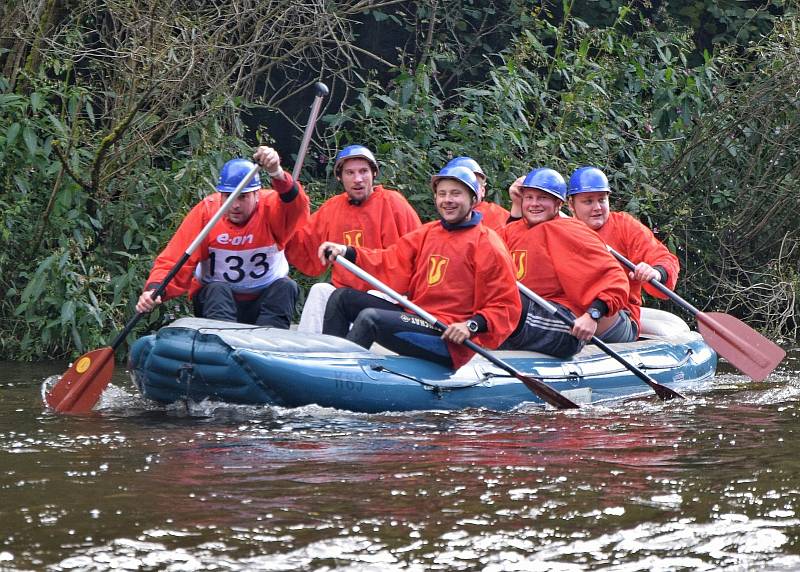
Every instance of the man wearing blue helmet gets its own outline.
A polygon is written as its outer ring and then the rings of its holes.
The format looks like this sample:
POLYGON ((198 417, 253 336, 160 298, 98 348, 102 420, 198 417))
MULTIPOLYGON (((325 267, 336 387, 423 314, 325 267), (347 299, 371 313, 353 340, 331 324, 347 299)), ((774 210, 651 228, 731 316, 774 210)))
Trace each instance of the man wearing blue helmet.
MULTIPOLYGON (((378 164, 372 152, 363 145, 349 145, 337 154, 333 172, 342 185, 345 191, 329 199, 313 214, 307 224, 298 230, 287 245, 286 253, 289 262, 301 272, 309 276, 318 276, 324 273, 328 266, 320 264, 317 254, 318 245, 325 241, 339 242, 348 245, 372 248, 385 248, 393 244, 403 235, 421 226, 420 218, 402 194, 374 182, 379 173, 378 164)), ((298 327, 299 331, 320 333, 327 300, 336 288, 348 287, 367 292, 371 287, 365 282, 338 266, 333 266, 331 278, 332 284, 324 282, 313 285, 308 294, 298 327)))
MULTIPOLYGON (((289 329, 299 291, 297 284, 288 276, 289 266, 283 253, 286 243, 297 227, 309 218, 309 200, 300 184, 281 168, 279 154, 271 147, 259 147, 253 157, 269 175, 274 190, 263 189, 257 173, 166 288, 166 300, 187 293, 193 299, 195 314, 200 317, 289 329)), ((254 166, 249 160, 233 158, 222 167, 216 188, 218 192, 205 198, 190 211, 162 253, 157 257, 136 307, 137 312, 150 312, 162 299, 151 300, 151 291, 156 289, 187 248, 254 166)))
POLYGON ((509 255, 496 233, 482 224, 482 215, 473 211, 479 195, 479 182, 472 170, 458 166, 444 168, 432 178, 431 183, 440 220, 429 223, 399 238, 395 244, 384 250, 327 242, 319 246, 319 259, 325 264, 341 254, 398 291, 407 293, 408 299, 450 325, 443 334, 421 318, 390 302, 351 288, 338 288, 330 298, 325 313, 323 333, 345 337, 368 349, 374 341, 397 353, 420 357, 453 369, 459 368, 471 358, 472 352, 461 344, 464 340, 474 337, 477 343, 494 349, 508 336, 521 309, 509 255))
POLYGON ((650 295, 663 299, 668 298, 648 282, 652 279, 656 279, 671 289, 675 288, 680 267, 678 258, 657 238, 651 230, 628 213, 610 210, 609 201, 611 190, 606 175, 596 167, 586 166, 578 168, 571 176, 567 193, 569 208, 575 218, 581 221, 598 234, 603 241, 627 258, 636 262, 635 270, 629 273, 629 298, 626 307, 636 326, 636 330, 625 338, 621 338, 612 331, 601 337, 604 341, 611 342, 636 340, 640 328, 643 287, 650 295))
POLYGON ((509 217, 509 212, 499 204, 486 200, 486 189, 487 177, 480 165, 473 158, 466 156, 454 157, 446 166, 462 166, 472 170, 479 180, 480 186, 480 190, 477 204, 474 208, 475 211, 480 212, 483 216, 483 224, 497 231, 507 224, 509 217))
POLYGON ((501 233, 514 261, 517 280, 530 289, 576 318, 572 329, 538 305, 523 297, 523 308, 514 331, 500 349, 536 351, 563 358, 576 354, 594 334, 598 335, 610 328, 630 328, 630 320, 621 312, 628 295, 628 285, 624 272, 599 238, 582 223, 574 219, 559 217, 559 211, 566 197, 566 183, 559 173, 547 167, 531 170, 522 182, 520 192, 512 194, 512 214, 522 217, 503 228, 501 233))

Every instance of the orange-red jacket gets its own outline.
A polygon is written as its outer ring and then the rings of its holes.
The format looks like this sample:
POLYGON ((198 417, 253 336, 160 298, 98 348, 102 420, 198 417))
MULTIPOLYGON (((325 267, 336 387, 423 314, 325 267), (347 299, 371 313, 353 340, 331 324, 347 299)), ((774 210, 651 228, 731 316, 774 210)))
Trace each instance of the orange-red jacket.
POLYGON ((496 231, 498 231, 506 225, 510 214, 508 210, 496 203, 483 200, 472 209, 479 212, 483 215, 483 224, 496 231))
MULTIPOLYGON (((601 239, 618 252, 636 264, 640 262, 645 262, 651 266, 661 266, 667 273, 667 280, 665 284, 670 290, 675 288, 680 268, 679 260, 663 243, 658 240, 649 228, 627 213, 616 211, 611 213, 605 224, 597 232, 601 239)), ((663 299, 668 298, 649 284, 638 281, 630 281, 628 302, 626 305, 637 324, 640 322, 642 299, 642 287, 651 295, 663 299)))
MULTIPOLYGON (((364 202, 359 205, 350 204, 346 193, 339 194, 326 201, 310 218, 309 222, 297 231, 287 244, 286 253, 289 263, 306 275, 319 276, 327 268, 320 263, 317 252, 321 242, 330 241, 356 247, 387 248, 396 242, 399 237, 422 226, 419 217, 403 195, 396 191, 378 185, 364 202)), ((349 287, 362 291, 373 288, 340 266, 334 265, 332 269, 332 284, 337 287, 349 287)))
MULTIPOLYGON (((502 242, 496 233, 482 224, 447 231, 440 221, 435 221, 401 237, 396 243, 387 249, 356 248, 356 263, 397 291, 407 293, 408 299, 447 324, 464 321, 478 314, 486 319, 488 330, 475 336, 473 341, 488 348, 496 348, 512 333, 518 322, 521 311, 520 297, 515 284, 512 262, 502 242)), ((474 353, 461 344, 447 344, 456 369, 468 361, 474 353)))
POLYGON ((603 301, 608 307, 608 314, 612 315, 625 307, 628 296, 628 279, 618 262, 613 258, 597 235, 583 223, 576 219, 558 217, 530 228, 524 219, 509 224, 501 231, 501 235, 509 249, 516 269, 516 279, 545 299, 567 306, 577 317, 585 313, 595 298, 603 301))
MULTIPOLYGON (((223 215, 167 287, 164 299, 176 297, 188 292, 191 297, 205 284, 214 281, 225 281, 231 285, 237 298, 243 299, 254 298, 259 291, 277 279, 287 275, 289 269, 283 250, 297 226, 305 223, 309 216, 309 199, 298 181, 296 196, 287 202, 283 200, 293 195, 291 177, 287 172, 285 181, 273 181, 275 188, 258 190, 258 203, 250 219, 242 226, 234 225, 223 215)), ((167 245, 156 259, 147 281, 146 289, 157 287, 227 198, 228 194, 214 193, 193 207, 167 245)))

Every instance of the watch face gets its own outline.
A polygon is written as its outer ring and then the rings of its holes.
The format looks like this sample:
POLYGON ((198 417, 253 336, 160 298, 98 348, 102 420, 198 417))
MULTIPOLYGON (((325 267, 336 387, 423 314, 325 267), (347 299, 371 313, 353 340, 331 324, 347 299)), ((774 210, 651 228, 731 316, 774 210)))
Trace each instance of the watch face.
POLYGON ((466 323, 467 327, 468 328, 470 332, 475 333, 478 331, 478 324, 476 321, 472 320, 468 320, 466 323))
POLYGON ((593 308, 589 310, 589 314, 591 318, 595 320, 599 320, 601 318, 601 314, 600 311, 595 308, 593 308))

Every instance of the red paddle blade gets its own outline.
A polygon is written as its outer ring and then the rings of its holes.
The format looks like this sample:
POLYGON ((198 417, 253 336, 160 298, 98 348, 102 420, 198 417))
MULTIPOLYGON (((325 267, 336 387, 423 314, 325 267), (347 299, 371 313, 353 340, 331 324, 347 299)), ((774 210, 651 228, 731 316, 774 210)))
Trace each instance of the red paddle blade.
POLYGON ((77 359, 45 397, 48 406, 60 413, 85 413, 91 411, 111 379, 114 368, 114 350, 110 347, 105 347, 86 353, 77 359))
POLYGON ((782 348, 747 325, 733 316, 724 313, 712 312, 708 313, 700 312, 696 316, 698 323, 698 329, 705 341, 723 357, 743 373, 747 375, 756 381, 762 381, 777 367, 787 354, 782 348))

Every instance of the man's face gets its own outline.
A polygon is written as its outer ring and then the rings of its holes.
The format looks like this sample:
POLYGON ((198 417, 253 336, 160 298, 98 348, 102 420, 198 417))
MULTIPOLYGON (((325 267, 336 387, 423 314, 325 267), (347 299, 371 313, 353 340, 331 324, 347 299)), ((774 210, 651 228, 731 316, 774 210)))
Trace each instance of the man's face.
MULTIPOLYGON (((241 227, 247 223, 255 211, 258 203, 258 192, 248 192, 239 194, 230 206, 226 215, 229 220, 234 224, 241 227)), ((230 196, 226 193, 221 193, 223 202, 230 196)))
POLYGON ((522 188, 522 216, 530 226, 545 222, 554 218, 557 216, 562 203, 557 197, 547 192, 534 188, 522 188))
POLYGON ((575 217, 594 230, 599 230, 605 223, 609 216, 609 192, 587 192, 574 195, 569 198, 569 207, 575 217))
POLYGON ((444 221, 450 224, 458 224, 466 220, 470 215, 472 208, 476 202, 475 196, 465 184, 453 179, 441 179, 436 183, 435 198, 435 203, 438 213, 444 221))
POLYGON ((373 168, 369 161, 359 158, 353 158, 345 161, 342 165, 340 176, 344 189, 352 203, 359 204, 366 200, 373 191, 373 168))

